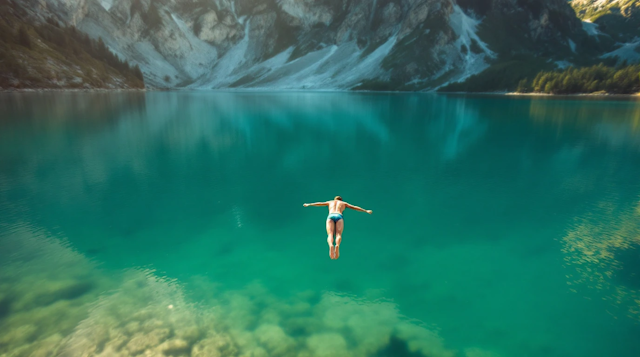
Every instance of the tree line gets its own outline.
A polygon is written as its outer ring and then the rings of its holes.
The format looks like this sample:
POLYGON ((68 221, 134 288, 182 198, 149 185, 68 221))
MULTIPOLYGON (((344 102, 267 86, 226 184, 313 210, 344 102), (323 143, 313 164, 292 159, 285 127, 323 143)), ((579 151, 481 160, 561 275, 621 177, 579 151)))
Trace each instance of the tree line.
POLYGON ((569 67, 563 70, 547 71, 542 71, 538 73, 532 81, 525 79, 521 80, 518 85, 516 91, 522 93, 534 92, 538 93, 557 94, 570 94, 604 92, 612 94, 632 94, 640 92, 640 64, 632 65, 628 65, 624 64, 616 67, 609 67, 602 64, 586 67, 579 68, 569 67))

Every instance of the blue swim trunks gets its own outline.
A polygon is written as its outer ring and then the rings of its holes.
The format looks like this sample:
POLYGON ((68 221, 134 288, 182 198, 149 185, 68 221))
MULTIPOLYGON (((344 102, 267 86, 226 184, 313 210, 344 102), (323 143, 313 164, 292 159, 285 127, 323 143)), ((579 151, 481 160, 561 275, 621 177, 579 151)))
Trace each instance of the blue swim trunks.
POLYGON ((330 219, 335 223, 340 220, 344 218, 343 217, 340 213, 330 213, 328 217, 328 219, 330 219))

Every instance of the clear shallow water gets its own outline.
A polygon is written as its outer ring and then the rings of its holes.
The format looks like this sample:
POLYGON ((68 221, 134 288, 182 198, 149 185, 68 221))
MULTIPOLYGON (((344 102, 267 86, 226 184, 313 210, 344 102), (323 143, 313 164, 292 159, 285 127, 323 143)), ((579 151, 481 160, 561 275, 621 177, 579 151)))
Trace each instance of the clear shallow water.
POLYGON ((548 98, 464 97, 416 94, 159 92, 103 94, 67 93, 0 95, 0 331, 0 355, 40 355, 345 356, 450 356, 473 357, 520 356, 640 356, 640 114, 640 101, 548 98), (325 229, 326 208, 302 208, 302 203, 329 199, 337 194, 375 213, 347 212, 340 260, 329 260, 325 229))

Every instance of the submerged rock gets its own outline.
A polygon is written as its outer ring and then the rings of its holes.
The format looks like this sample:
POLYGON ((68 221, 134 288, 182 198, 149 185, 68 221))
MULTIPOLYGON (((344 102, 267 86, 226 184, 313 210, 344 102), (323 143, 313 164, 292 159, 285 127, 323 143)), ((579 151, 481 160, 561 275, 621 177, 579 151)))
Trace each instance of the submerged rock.
POLYGON ((63 338, 60 334, 54 334, 34 344, 34 348, 33 352, 28 356, 32 357, 46 357, 53 356, 57 350, 63 338))
POLYGON ((0 337, 0 344, 15 344, 19 345, 26 342, 30 341, 33 337, 37 331, 37 327, 34 325, 27 324, 18 327, 4 332, 0 337))
POLYGON ((132 335, 140 330, 141 328, 139 321, 131 321, 133 322, 129 322, 124 328, 124 329, 128 334, 132 335))
POLYGON ((158 348, 164 355, 169 356, 187 356, 190 354, 191 346, 187 341, 180 339, 171 339, 161 344, 158 348))
POLYGON ((267 349, 270 355, 284 355, 295 350, 295 343, 294 339, 287 335, 281 327, 276 325, 261 325, 254 333, 259 343, 267 349))
POLYGON ((109 331, 109 341, 105 345, 104 350, 117 351, 119 351, 125 346, 129 339, 128 337, 118 331, 109 331))
POLYGON ((190 343, 194 343, 196 341, 200 339, 202 334, 200 328, 194 325, 188 327, 179 327, 175 328, 174 332, 175 336, 190 343))
POLYGON ((200 341, 194 345, 191 354, 192 357, 218 357, 237 356, 237 349, 229 337, 225 335, 215 335, 200 341))
POLYGON ((347 357, 351 355, 348 350, 346 341, 340 334, 334 333, 325 333, 312 336, 307 339, 307 346, 311 352, 311 356, 320 357, 347 357))
POLYGON ((125 347, 128 352, 132 355, 135 355, 142 352, 147 349, 158 345, 168 337, 170 333, 169 329, 160 329, 154 330, 148 333, 136 333, 127 344, 125 347))

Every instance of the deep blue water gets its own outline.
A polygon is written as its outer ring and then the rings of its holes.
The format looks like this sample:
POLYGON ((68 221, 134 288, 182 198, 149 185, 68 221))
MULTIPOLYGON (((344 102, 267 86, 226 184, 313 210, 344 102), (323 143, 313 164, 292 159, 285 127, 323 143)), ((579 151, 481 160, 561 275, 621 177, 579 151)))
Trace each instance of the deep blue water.
POLYGON ((130 355, 219 356, 334 356, 587 357, 640 356, 640 101, 569 98, 301 92, 154 92, 146 93, 62 93, 0 94, 0 331, 0 355, 126 356, 130 355), (325 228, 326 208, 302 208, 303 203, 332 199, 336 194, 353 204, 374 210, 372 215, 347 211, 340 260, 329 260, 325 228))

